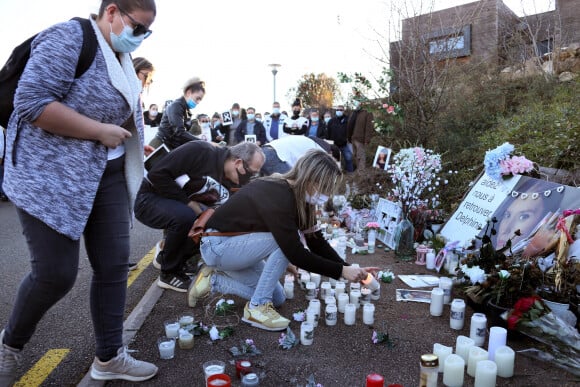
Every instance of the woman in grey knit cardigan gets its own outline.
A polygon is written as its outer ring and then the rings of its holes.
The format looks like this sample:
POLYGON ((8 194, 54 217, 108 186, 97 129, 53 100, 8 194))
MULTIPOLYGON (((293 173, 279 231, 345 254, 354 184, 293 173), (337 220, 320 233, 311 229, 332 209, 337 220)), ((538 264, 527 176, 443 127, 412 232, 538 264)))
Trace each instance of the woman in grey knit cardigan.
POLYGON ((17 375, 19 362, 24 346, 30 339, 43 315, 72 288, 78 272, 80 239, 84 235, 87 254, 93 270, 90 295, 90 304, 96 343, 96 356, 91 369, 91 377, 102 380, 121 379, 136 381, 146 380, 157 374, 157 366, 133 359, 123 345, 122 336, 129 256, 129 231, 134 198, 143 175, 143 120, 139 97, 141 85, 136 76, 130 55, 151 32, 149 28, 156 16, 155 0, 102 0, 98 15, 91 15, 90 22, 96 36, 97 47, 94 61, 84 74, 75 79, 75 72, 84 37, 80 22, 73 20, 57 24, 41 32, 32 43, 31 54, 15 94, 14 111, 8 125, 4 189, 16 207, 31 255, 31 271, 22 281, 9 320, 0 334, 0 387, 10 386, 17 375))

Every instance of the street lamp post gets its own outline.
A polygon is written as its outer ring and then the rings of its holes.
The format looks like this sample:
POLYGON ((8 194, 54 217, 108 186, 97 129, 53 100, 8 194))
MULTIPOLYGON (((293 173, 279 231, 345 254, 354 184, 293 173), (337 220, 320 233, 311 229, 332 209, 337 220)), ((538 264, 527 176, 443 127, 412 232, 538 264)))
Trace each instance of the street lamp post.
POLYGON ((273 76, 273 102, 277 101, 276 100, 276 75, 278 71, 278 68, 282 66, 279 64, 270 64, 267 66, 271 67, 273 76))

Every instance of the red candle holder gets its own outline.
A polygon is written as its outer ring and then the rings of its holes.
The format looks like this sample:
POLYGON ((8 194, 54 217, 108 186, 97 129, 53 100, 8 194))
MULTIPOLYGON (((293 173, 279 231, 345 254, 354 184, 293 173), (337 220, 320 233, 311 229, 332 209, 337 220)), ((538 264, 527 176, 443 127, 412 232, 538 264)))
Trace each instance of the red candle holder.
POLYGON ((372 374, 367 375, 366 380, 366 387, 384 387, 384 377, 379 374, 374 373, 372 374))
POLYGON ((417 255, 416 259, 415 264, 420 265, 426 265, 426 255, 429 251, 429 248, 423 245, 419 245, 416 250, 417 255))
POLYGON ((248 360, 236 360, 235 364, 236 370, 236 375, 238 379, 241 379, 243 375, 247 374, 247 373, 251 372, 252 363, 248 360))

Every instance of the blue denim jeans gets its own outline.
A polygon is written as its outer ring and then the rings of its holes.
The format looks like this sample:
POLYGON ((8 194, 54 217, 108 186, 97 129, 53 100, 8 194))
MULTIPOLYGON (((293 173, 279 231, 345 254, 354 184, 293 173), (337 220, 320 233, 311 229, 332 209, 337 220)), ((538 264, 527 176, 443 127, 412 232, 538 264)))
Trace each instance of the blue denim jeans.
POLYGON ((339 148, 343 156, 345 164, 345 168, 347 172, 352 172, 354 171, 353 162, 353 154, 351 146, 347 144, 339 148))
MULTIPOLYGON (((115 356, 119 348, 123 345, 122 338, 130 246, 130 227, 129 206, 124 173, 124 157, 109 161, 101 180, 88 221, 83 234, 87 253, 93 272, 90 288, 90 306, 96 342, 96 357, 105 361, 115 356)), ((15 348, 22 348, 29 341, 41 319, 47 311, 70 291, 78 275, 80 240, 73 240, 59 233, 21 208, 17 210, 30 253, 31 271, 22 281, 5 331, 4 343, 15 348)))
POLYGON ((207 236, 202 238, 201 247, 201 254, 204 261, 207 265, 216 269, 216 273, 212 279, 212 291, 228 294, 234 294, 250 301, 255 304, 260 305, 271 302, 276 306, 283 304, 285 300, 284 290, 279 280, 284 273, 289 263, 271 233, 263 232, 258 232, 229 237, 215 236, 207 236))

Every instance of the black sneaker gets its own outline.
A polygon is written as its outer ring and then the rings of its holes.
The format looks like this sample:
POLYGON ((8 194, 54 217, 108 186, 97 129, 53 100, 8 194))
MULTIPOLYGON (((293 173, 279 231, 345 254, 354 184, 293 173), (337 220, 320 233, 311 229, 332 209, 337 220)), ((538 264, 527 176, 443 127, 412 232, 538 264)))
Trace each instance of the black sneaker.
POLYGON ((184 273, 164 273, 162 272, 159 277, 157 285, 162 288, 172 290, 179 292, 187 292, 189 287, 191 283, 191 278, 184 273))

